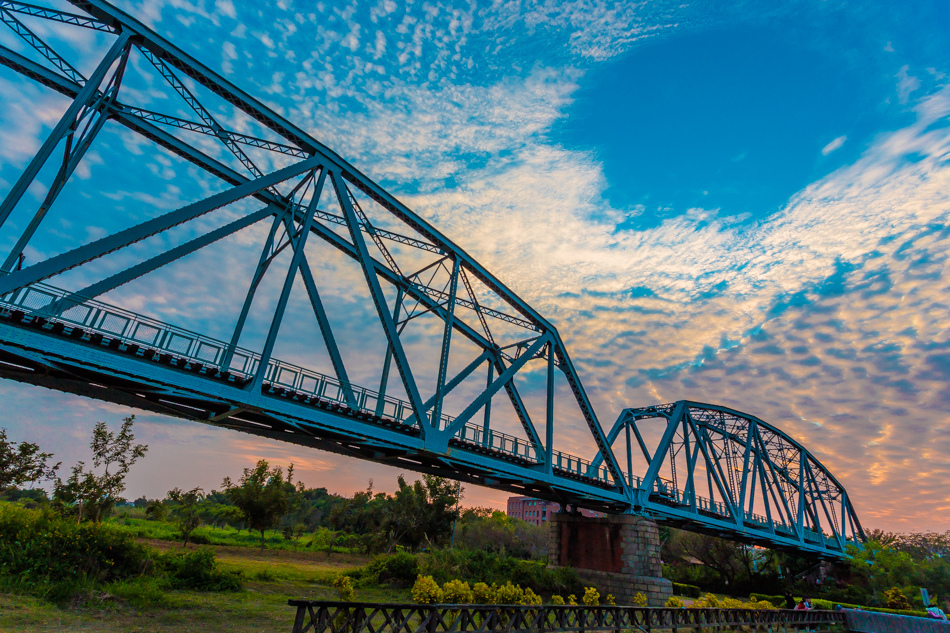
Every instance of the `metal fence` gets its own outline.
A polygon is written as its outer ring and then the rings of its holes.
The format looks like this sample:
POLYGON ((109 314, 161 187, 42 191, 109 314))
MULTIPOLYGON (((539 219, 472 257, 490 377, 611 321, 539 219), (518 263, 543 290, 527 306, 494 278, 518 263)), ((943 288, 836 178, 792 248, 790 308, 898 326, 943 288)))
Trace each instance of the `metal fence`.
POLYGON ((606 606, 593 607, 581 606, 436 605, 391 604, 289 600, 288 605, 297 608, 293 633, 465 633, 521 633, 621 631, 641 632, 668 631, 674 632, 703 631, 722 633, 737 631, 829 631, 839 629, 845 624, 845 614, 836 611, 652 608, 606 606))

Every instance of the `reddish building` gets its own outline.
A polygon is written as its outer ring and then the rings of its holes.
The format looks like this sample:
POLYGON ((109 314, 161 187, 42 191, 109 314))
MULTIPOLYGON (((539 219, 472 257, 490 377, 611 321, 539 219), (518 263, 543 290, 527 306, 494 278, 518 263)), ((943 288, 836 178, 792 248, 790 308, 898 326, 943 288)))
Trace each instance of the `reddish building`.
MULTIPOLYGON (((520 519, 535 525, 540 525, 548 522, 550 516, 560 510, 560 504, 531 497, 517 496, 507 498, 507 513, 509 517, 520 519)), ((589 517, 604 517, 603 513, 594 512, 586 509, 580 509, 582 516, 589 517)))

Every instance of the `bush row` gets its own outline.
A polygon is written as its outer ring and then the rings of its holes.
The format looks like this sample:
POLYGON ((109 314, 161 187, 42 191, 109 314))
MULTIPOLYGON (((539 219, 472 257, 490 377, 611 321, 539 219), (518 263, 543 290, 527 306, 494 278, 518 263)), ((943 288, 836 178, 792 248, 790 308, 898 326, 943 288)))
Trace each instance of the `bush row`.
MULTIPOLYGON (((829 610, 833 610, 836 605, 849 609, 858 609, 869 611, 893 614, 921 617, 928 617, 927 611, 915 610, 901 610, 867 606, 817 598, 810 601, 815 609, 829 610)), ((757 600, 766 600, 771 602, 784 608, 785 602, 784 596, 752 593, 749 598, 757 600)), ((795 598, 796 603, 802 598, 795 598)))
POLYGON ((405 552, 376 557, 370 564, 347 573, 358 585, 367 586, 379 583, 387 583, 399 586, 411 586, 419 575, 430 576, 440 587, 453 579, 473 584, 478 583, 502 585, 509 583, 529 589, 539 594, 583 594, 584 587, 576 572, 569 568, 549 568, 544 561, 530 561, 478 550, 439 550, 416 556, 405 552))
POLYGON ((675 582, 672 582, 674 594, 692 598, 699 598, 701 595, 701 590, 699 586, 675 582))
POLYGON ((150 548, 135 542, 128 533, 109 525, 98 523, 79 523, 66 519, 49 509, 31 510, 0 503, 0 586, 7 590, 39 596, 55 602, 67 601, 94 588, 114 585, 134 578, 153 577, 157 586, 212 591, 239 589, 242 585, 241 576, 222 572, 217 566, 213 551, 209 549, 161 554, 150 548))

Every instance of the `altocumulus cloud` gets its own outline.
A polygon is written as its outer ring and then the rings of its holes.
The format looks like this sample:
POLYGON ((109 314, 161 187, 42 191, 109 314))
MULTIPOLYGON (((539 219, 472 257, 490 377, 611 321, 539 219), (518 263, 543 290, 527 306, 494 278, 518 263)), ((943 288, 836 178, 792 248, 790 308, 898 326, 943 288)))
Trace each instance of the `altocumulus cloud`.
MULTIPOLYGON (((687 397, 746 409, 783 427, 825 461, 851 491, 868 525, 933 529, 950 519, 949 473, 946 467, 950 360, 946 307, 946 269, 950 128, 939 125, 950 115, 950 92, 946 87, 916 103, 916 123, 878 138, 854 164, 842 168, 795 194, 782 211, 754 225, 739 224, 713 209, 693 209, 646 231, 633 228, 639 208, 613 208, 603 195, 608 185, 596 156, 552 144, 547 134, 569 105, 585 64, 616 55, 641 41, 705 20, 691 8, 661 3, 628 9, 622 4, 584 3, 584 11, 562 3, 499 4, 491 13, 467 5, 403 8, 383 1, 360 18, 357 5, 277 6, 264 25, 251 8, 179 1, 146 4, 146 20, 181 41, 191 33, 198 56, 216 55, 222 70, 261 86, 274 105, 379 179, 556 322, 578 362, 605 425, 623 407, 687 397), (544 63, 518 64, 516 54, 525 41, 553 45, 544 63)), ((314 486, 329 467, 340 490, 354 490, 375 470, 344 459, 147 416, 143 433, 155 442, 148 476, 136 475, 133 493, 158 494, 185 481, 146 483, 212 456, 192 472, 207 489, 257 455, 302 464, 302 478, 314 486)), ((66 425, 74 430, 50 447, 72 460, 81 457, 72 447, 89 417, 114 417, 122 410, 86 401, 59 424, 47 422, 75 401, 56 394, 42 412, 29 413, 40 392, 2 385, 3 393, 48 438, 66 425)), ((201 323, 204 296, 187 288, 188 269, 178 268, 147 295, 125 294, 133 305, 163 305, 201 323)), ((25 157, 42 133, 36 126, 4 140, 6 151, 25 157)), ((255 236, 240 237, 215 275, 249 266, 237 248, 255 236)), ((194 175, 173 161, 154 166, 170 180, 194 175)), ((498 502, 502 496, 472 490, 468 502, 498 502)), ((56 119, 54 99, 40 111, 44 123, 56 119)), ((846 143, 843 135, 823 147, 826 156, 846 143)), ((902 77, 901 99, 913 96, 902 77)))

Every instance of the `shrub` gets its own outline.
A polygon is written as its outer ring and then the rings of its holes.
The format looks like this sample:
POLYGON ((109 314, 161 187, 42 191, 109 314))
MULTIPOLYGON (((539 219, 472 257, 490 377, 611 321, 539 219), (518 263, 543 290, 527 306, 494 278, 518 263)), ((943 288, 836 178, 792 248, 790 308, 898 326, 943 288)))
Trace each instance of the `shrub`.
POLYGON ((470 604, 474 603, 474 594, 468 583, 460 580, 453 580, 444 584, 442 588, 442 600, 448 604, 470 604))
POLYGON ((524 597, 524 591, 519 585, 515 585, 509 582, 497 588, 496 595, 496 604, 505 605, 518 605, 523 603, 524 597))
POLYGON ((675 596, 671 596, 666 602, 664 606, 667 608, 682 608, 685 606, 683 601, 679 598, 675 596))
POLYGON ((541 597, 529 588, 525 588, 523 596, 522 604, 530 606, 540 606, 543 602, 541 597))
POLYGON ((616 601, 613 595, 608 593, 606 596, 605 601, 608 605, 612 606, 616 606, 616 601))
POLYGON ((333 586, 337 588, 338 596, 339 600, 346 602, 352 601, 355 593, 350 576, 340 575, 333 580, 333 586))
POLYGON ((474 604, 496 604, 496 599, 497 588, 494 584, 490 586, 483 582, 478 582, 472 588, 474 604))
POLYGON ((678 595, 693 598, 699 598, 701 595, 701 588, 695 585, 673 582, 673 591, 678 595))
POLYGON ((414 602, 418 604, 435 604, 442 603, 443 599, 442 590, 432 577, 419 575, 411 590, 411 594, 414 602))
POLYGON ((781 595, 773 595, 757 593, 750 593, 750 601, 765 601, 769 602, 773 605, 785 605, 785 597, 781 595))
POLYGON ((885 591, 885 600, 887 608, 898 610, 909 610, 911 606, 906 597, 898 587, 893 587, 885 591))
POLYGON ((831 610, 837 605, 849 609, 861 609, 867 611, 919 617, 929 617, 927 611, 908 609, 903 609, 899 610, 884 608, 872 607, 822 599, 812 599, 813 608, 824 610, 831 610))
POLYGON ((600 594, 596 588, 592 587, 586 587, 582 600, 586 606, 599 606, 600 598, 600 594))
POLYGON ((579 593, 583 591, 583 585, 574 569, 563 567, 552 569, 537 561, 529 561, 481 551, 459 550, 433 550, 418 558, 418 574, 432 576, 435 581, 441 584, 454 579, 462 580, 472 584, 482 582, 488 584, 495 583, 501 585, 508 582, 524 587, 529 587, 538 594, 567 593, 579 593))
POLYGON ((571 594, 567 596, 567 601, 568 605, 573 606, 577 606, 577 600, 575 594, 571 594))
POLYGON ((563 597, 559 595, 556 594, 551 596, 551 604, 553 605, 562 606, 560 605, 565 605, 565 601, 563 597))
POLYGON ((693 602, 692 608, 721 608, 720 600, 713 594, 708 593, 699 599, 693 602))
POLYGON ((225 572, 218 568, 213 549, 206 547, 200 547, 193 551, 171 551, 160 556, 160 564, 167 574, 170 585, 175 588, 182 589, 192 589, 200 591, 237 591, 243 587, 243 575, 239 572, 225 572))
POLYGON ((120 580, 142 574, 149 569, 151 560, 150 549, 133 541, 131 536, 112 526, 93 523, 76 524, 49 510, 28 510, 3 503, 0 507, 0 579, 9 590, 26 592, 59 602, 70 598, 85 587, 120 580))

